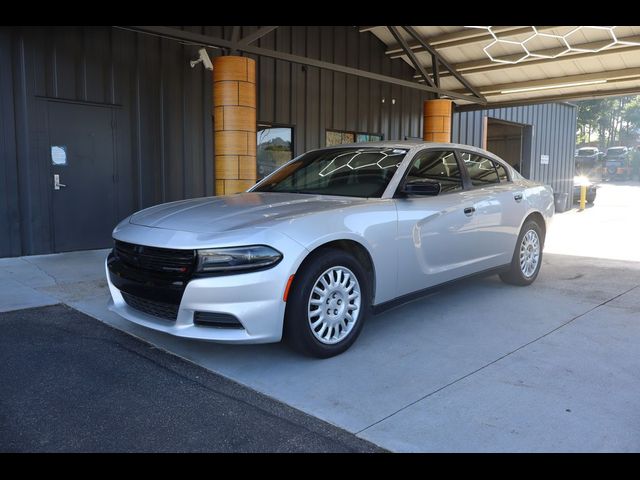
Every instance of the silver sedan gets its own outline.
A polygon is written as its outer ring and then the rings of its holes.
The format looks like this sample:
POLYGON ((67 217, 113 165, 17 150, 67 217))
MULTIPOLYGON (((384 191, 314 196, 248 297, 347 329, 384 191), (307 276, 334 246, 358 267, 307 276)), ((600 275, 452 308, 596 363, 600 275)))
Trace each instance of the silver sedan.
POLYGON ((425 293, 446 282, 476 274, 498 273, 505 282, 522 286, 534 282, 540 269, 546 229, 555 209, 552 188, 525 179, 498 156, 480 149, 459 144, 411 142, 381 142, 338 146, 310 151, 287 163, 246 192, 228 196, 191 199, 158 205, 135 213, 118 224, 113 233, 115 245, 105 262, 112 310, 131 321, 172 335, 228 343, 265 343, 284 339, 299 352, 326 358, 343 352, 356 340, 370 314, 425 293))

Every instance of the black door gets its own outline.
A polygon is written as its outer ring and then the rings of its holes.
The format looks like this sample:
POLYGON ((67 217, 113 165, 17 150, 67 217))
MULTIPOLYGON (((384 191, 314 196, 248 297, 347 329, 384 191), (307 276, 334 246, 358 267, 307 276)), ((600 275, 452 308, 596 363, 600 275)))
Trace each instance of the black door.
POLYGON ((53 248, 55 252, 109 247, 111 243, 111 232, 117 220, 115 190, 115 171, 113 113, 111 108, 59 102, 48 102, 49 145, 50 187, 52 191, 53 248))

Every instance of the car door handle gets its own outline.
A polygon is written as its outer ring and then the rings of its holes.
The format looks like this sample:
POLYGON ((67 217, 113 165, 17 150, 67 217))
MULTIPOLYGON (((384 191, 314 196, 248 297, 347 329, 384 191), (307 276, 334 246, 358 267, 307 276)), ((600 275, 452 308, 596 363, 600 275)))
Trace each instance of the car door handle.
POLYGON ((465 215, 470 216, 472 216, 475 212, 475 207, 467 207, 463 209, 465 210, 464 211, 465 215))
POLYGON ((523 198, 523 197, 522 193, 518 193, 514 194, 514 199, 516 202, 520 202, 523 198))

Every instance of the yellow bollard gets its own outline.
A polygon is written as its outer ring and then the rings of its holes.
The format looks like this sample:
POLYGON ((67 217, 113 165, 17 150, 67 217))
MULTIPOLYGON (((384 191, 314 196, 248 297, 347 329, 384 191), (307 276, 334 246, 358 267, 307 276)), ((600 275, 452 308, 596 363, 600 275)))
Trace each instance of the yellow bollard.
POLYGON ((582 211, 585 209, 586 205, 586 200, 587 186, 583 184, 580 188, 580 209, 578 210, 582 211))

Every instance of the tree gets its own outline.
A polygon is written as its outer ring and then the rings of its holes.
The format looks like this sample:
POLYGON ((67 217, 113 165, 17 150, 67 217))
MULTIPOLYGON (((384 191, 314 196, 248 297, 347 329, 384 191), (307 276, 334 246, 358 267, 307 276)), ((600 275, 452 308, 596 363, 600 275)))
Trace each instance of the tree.
POLYGON ((578 102, 577 133, 578 144, 588 143, 594 140, 593 133, 597 132, 596 139, 601 150, 613 145, 622 144, 631 146, 636 144, 637 131, 640 127, 640 96, 625 96, 621 97, 613 97, 594 100, 587 100, 578 102))

